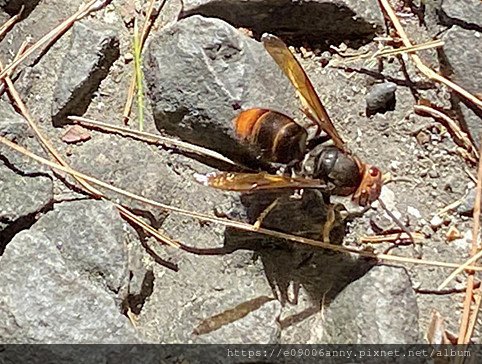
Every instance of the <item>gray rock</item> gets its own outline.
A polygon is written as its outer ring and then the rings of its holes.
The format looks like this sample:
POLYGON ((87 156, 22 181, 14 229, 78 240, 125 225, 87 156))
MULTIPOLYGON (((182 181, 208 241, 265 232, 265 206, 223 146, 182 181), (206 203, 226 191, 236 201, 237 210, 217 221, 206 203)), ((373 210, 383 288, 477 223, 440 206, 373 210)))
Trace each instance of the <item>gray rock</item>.
MULTIPOLYGON (((0 148, 0 194, 2 201, 0 205, 0 255, 14 234, 31 226, 36 220, 38 214, 51 208, 53 197, 53 183, 49 174, 37 163, 32 163, 32 161, 2 144, 0 148)), ((20 115, 16 113, 10 105, 0 100, 0 135, 16 143, 31 147, 39 147, 35 142, 28 138, 28 126, 26 122, 20 115)))
POLYGON ((420 342, 418 324, 418 308, 415 293, 412 288, 411 281, 405 269, 387 266, 376 266, 368 273, 357 281, 348 286, 326 309, 324 314, 323 327, 319 326, 321 322, 313 329, 314 336, 310 342, 336 343, 345 342, 356 344, 405 344, 420 342))
MULTIPOLYGON (((167 164, 169 160, 168 155, 162 155, 154 146, 113 135, 99 135, 76 148, 76 155, 72 157, 72 166, 76 169, 123 189, 163 203, 170 203, 172 197, 179 194, 181 179, 167 164)), ((139 212, 143 211, 143 215, 155 226, 159 225, 166 216, 166 211, 126 198, 122 198, 123 203, 139 212)), ((104 191, 107 195, 119 198, 108 191, 104 191)))
POLYGON ((288 112, 297 110, 298 103, 292 86, 261 44, 247 37, 231 26, 221 20, 193 16, 182 20, 158 33, 151 39, 144 63, 146 83, 157 127, 193 143, 213 149, 237 159, 254 159, 253 152, 239 144, 234 134, 232 119, 239 113, 239 108, 264 107, 288 112))
POLYGON ((379 84, 374 85, 366 96, 366 104, 367 114, 373 114, 379 112, 383 112, 388 111, 394 109, 396 100, 395 93, 397 89, 397 85, 392 82, 384 82, 379 84))
POLYGON ((482 27, 482 3, 477 0, 443 0, 441 5, 440 18, 441 22, 445 25, 458 25, 467 29, 477 30, 481 31, 482 27))
MULTIPOLYGON (((480 80, 482 77, 482 55, 480 51, 482 48, 482 33, 474 30, 467 30, 457 26, 453 26, 442 38, 445 43, 441 60, 443 69, 449 78, 473 94, 480 92, 480 80)), ((472 105, 467 101, 462 99, 459 95, 452 93, 452 100, 453 108, 461 115, 462 125, 466 126, 473 139, 479 144, 480 140, 482 111, 474 105, 472 105)))
POLYGON ((34 175, 24 175, 18 174, 15 168, 4 163, 0 158, 0 194, 2 197, 2 203, 0 206, 0 255, 7 244, 14 235, 20 231, 29 227, 35 222, 37 214, 51 208, 53 200, 53 184, 50 176, 34 175))
POLYGON ((349 39, 370 37, 383 28, 383 18, 376 1, 362 1, 318 0, 309 2, 285 0, 272 0, 268 2, 261 0, 250 1, 234 0, 185 0, 181 17, 185 17, 195 14, 222 19, 235 26, 251 29, 257 37, 266 31, 282 36, 287 36, 321 44, 328 39, 340 42, 349 39))
MULTIPOLYGON (((261 263, 252 261, 251 254, 239 251, 229 255, 220 254, 209 256, 199 256, 169 249, 167 252, 171 258, 179 261, 180 268, 179 272, 169 271, 158 266, 154 267, 156 277, 153 294, 146 302, 139 318, 139 325, 141 332, 146 334, 152 341, 166 343, 213 343, 220 339, 222 343, 273 342, 279 333, 279 327, 276 320, 279 315, 279 303, 275 302, 268 303, 244 317, 239 318, 210 332, 196 332, 201 323, 235 308, 244 302, 260 296, 271 296, 271 291, 264 276, 261 263), (242 268, 235 265, 233 261, 243 262, 242 268)), ((177 237, 196 236, 196 243, 210 237, 211 242, 217 240, 214 232, 192 225, 183 229, 192 233, 178 234, 177 237)))
POLYGON ((471 188, 465 195, 463 198, 463 202, 458 206, 456 210, 459 214, 466 215, 471 215, 473 212, 477 192, 477 188, 471 188))
MULTIPOLYGON (((42 148, 35 138, 33 138, 33 134, 26 120, 20 114, 16 113, 12 106, 4 101, 0 99, 0 135, 15 143, 20 145, 28 149, 35 154, 43 156, 45 154, 42 148)), ((49 169, 18 152, 14 151, 8 147, 0 143, 0 155, 10 164, 14 166, 18 169, 20 174, 47 174, 49 169)))
POLYGON ((0 328, 0 341, 7 343, 117 343, 137 342, 137 336, 127 318, 120 313, 119 302, 122 298, 117 293, 126 285, 128 277, 126 244, 132 234, 132 230, 125 225, 114 206, 102 201, 78 201, 56 205, 53 211, 47 213, 31 228, 16 235, 7 247, 1 259, 0 270, 0 321, 4 323, 0 328))
MULTIPOLYGON (((39 39, 64 20, 77 11, 83 2, 80 0, 67 0, 69 1, 55 0, 48 2, 33 0, 6 0, 6 3, 15 5, 11 10, 16 14, 20 4, 25 3, 27 9, 31 10, 31 12, 24 12, 25 19, 17 23, 13 29, 0 42, 0 53, 2 56, 2 62, 6 63, 12 60, 14 55, 18 52, 20 45, 26 38, 39 39)), ((40 54, 36 53, 23 62, 24 65, 32 65, 40 54)))
POLYGON ((446 64, 445 66, 451 69, 453 73, 452 79, 460 84, 469 91, 473 93, 479 92, 479 81, 482 74, 482 56, 478 50, 482 47, 482 34, 473 30, 467 30, 457 26, 453 26, 442 38, 445 44, 443 48, 446 64))
POLYGON ((100 83, 107 75, 112 64, 119 56, 119 40, 115 30, 107 27, 101 22, 86 21, 74 23, 70 47, 62 63, 55 89, 52 107, 52 121, 55 126, 60 126, 66 123, 66 115, 82 115, 87 109, 94 93, 98 88, 100 83))

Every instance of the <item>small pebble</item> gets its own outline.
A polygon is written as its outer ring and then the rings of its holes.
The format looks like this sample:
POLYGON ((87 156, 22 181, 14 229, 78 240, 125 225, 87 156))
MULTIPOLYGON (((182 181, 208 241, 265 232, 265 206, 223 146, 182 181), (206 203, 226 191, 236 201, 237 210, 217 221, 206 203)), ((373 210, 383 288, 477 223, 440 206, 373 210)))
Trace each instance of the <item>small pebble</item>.
POLYGON ((127 63, 131 62, 134 58, 133 54, 129 52, 128 52, 124 54, 124 59, 125 63, 127 63))
POLYGON ((395 172, 398 171, 399 168, 401 164, 401 162, 393 160, 393 161, 390 162, 390 167, 389 167, 391 170, 395 172))
POLYGON ((457 212, 460 214, 470 214, 472 213, 475 202, 476 194, 476 188, 472 187, 466 194, 463 198, 463 202, 457 207, 457 212))
POLYGON ((434 232, 430 226, 428 225, 426 225, 422 227, 421 232, 427 238, 431 237, 432 236, 434 232))
POLYGON ((434 215, 430 222, 430 226, 435 229, 436 228, 440 227, 444 222, 444 220, 438 215, 434 215))
POLYGON ((378 84, 374 85, 370 91, 365 97, 367 114, 372 115, 378 112, 384 112, 389 110, 393 110, 395 105, 395 94, 397 87, 396 83, 388 82, 378 84))
POLYGON ((325 51, 321 54, 320 58, 320 62, 322 66, 323 67, 327 66, 330 61, 332 58, 332 56, 330 52, 329 51, 325 51))
POLYGON ((413 216, 418 219, 420 219, 422 216, 419 210, 411 206, 407 206, 407 213, 413 216))
POLYGON ((432 178, 437 178, 439 177, 439 173, 436 171, 438 170, 432 169, 428 172, 428 175, 432 178))
POLYGON ((422 131, 416 135, 416 139, 419 145, 422 145, 427 144, 430 140, 430 136, 426 132, 422 131))
POLYGON ((62 137, 63 142, 71 144, 86 141, 90 139, 91 139, 91 135, 89 131, 85 129, 78 125, 72 125, 74 126, 69 126, 65 132, 62 137))

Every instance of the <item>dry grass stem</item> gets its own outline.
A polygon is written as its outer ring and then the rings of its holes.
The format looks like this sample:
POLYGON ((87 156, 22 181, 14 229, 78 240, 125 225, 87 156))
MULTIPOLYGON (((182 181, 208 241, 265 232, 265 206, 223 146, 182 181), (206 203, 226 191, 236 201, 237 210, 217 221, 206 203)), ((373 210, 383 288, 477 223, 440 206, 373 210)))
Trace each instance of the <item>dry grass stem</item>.
POLYGON ((215 159, 234 166, 243 167, 219 153, 196 145, 171 138, 127 128, 101 122, 95 120, 82 117, 70 116, 67 118, 85 127, 99 129, 105 131, 119 134, 119 135, 131 137, 138 139, 151 144, 161 145, 172 148, 173 147, 178 148, 184 151, 215 159))
MULTIPOLYGON (((20 96, 16 90, 10 77, 7 75, 5 79, 11 95, 16 104, 41 143, 41 144, 49 154, 53 156, 63 167, 70 168, 68 164, 61 156, 47 139, 43 135, 33 120, 26 106, 23 102, 20 96)), ((134 214, 124 207, 116 203, 113 203, 119 211, 131 221, 139 226, 143 227, 146 231, 150 233, 160 241, 177 248, 179 244, 168 237, 163 235, 152 229, 147 229, 142 226, 146 224, 134 214)), ((74 176, 84 189, 95 198, 99 198, 106 199, 101 192, 82 179, 74 176)), ((4 68, 0 61, 0 70, 4 68)))
POLYGON ((476 295, 475 296, 475 302, 474 307, 472 311, 472 315, 471 315, 464 342, 464 344, 468 344, 469 343, 474 331, 475 325, 476 324, 481 305, 482 301, 482 295, 479 288, 476 295))
MULTIPOLYGON (((424 260, 385 254, 377 254, 362 250, 325 243, 316 240, 262 228, 258 229, 253 225, 237 221, 220 218, 207 214, 183 209, 158 202, 146 198, 113 186, 97 179, 76 171, 69 167, 63 166, 38 156, 30 152, 24 148, 0 136, 0 142, 25 155, 37 161, 57 170, 70 174, 80 179, 110 190, 114 192, 152 206, 158 207, 181 215, 191 217, 203 221, 207 221, 246 231, 259 233, 277 238, 294 241, 300 243, 343 253, 354 253, 365 257, 392 262, 415 264, 448 268, 459 268, 461 264, 444 262, 424 260)), ((482 267, 476 266, 467 266, 466 270, 482 271, 482 267)))
MULTIPOLYGON (((482 109, 482 101, 458 85, 435 72, 430 68, 424 64, 418 55, 413 53, 409 53, 412 60, 418 69, 429 78, 435 81, 442 83, 456 92, 482 109)), ((388 0, 379 0, 383 7, 383 8, 393 24, 405 47, 413 47, 397 16, 393 10, 388 0)))
POLYGON ((464 270, 468 270, 467 267, 475 263, 480 259, 482 258, 482 250, 475 255, 468 259, 445 279, 437 288, 438 290, 442 290, 443 289, 459 274, 464 270))
POLYGON ((62 34, 71 27, 74 23, 90 13, 99 9, 104 5, 106 1, 92 0, 90 2, 80 8, 77 12, 46 34, 27 50, 17 59, 8 65, 0 74, 0 79, 4 79, 7 74, 8 74, 16 67, 34 52, 47 43, 55 40, 62 34))
POLYGON ((384 49, 371 53, 361 53, 363 54, 349 56, 343 59, 342 63, 347 63, 362 60, 378 58, 386 57, 400 54, 417 52, 418 51, 442 47, 445 43, 441 40, 433 40, 428 42, 420 44, 407 47, 402 47, 394 49, 384 49))
MULTIPOLYGON (((143 25, 140 38, 140 48, 142 52, 144 45, 146 40, 154 21, 153 17, 155 0, 151 0, 146 15, 146 19, 143 25)), ((123 114, 124 123, 127 124, 130 117, 136 86, 136 77, 135 72, 132 76, 127 95, 126 103, 125 104, 123 114)), ((161 12, 167 0, 163 0, 159 7, 158 13, 161 12)))
MULTIPOLYGON (((14 59, 15 60, 19 58, 25 51, 27 49, 28 43, 27 41, 23 41, 14 59)), ((5 80, 2 81, 0 85, 0 96, 2 96, 5 90, 6 86, 5 80)), ((9 72, 8 77, 15 71, 15 68, 14 68, 9 72)), ((1 65, 1 61, 0 63, 1 65)))
MULTIPOLYGON (((399 233, 381 235, 364 236, 359 239, 361 243, 377 243, 395 242, 400 240, 404 240, 411 239, 409 235, 403 232, 399 233)), ((418 243, 424 240, 424 235, 420 233, 411 233, 414 242, 418 243)))
POLYGON ((479 157, 479 153, 470 139, 466 133, 461 130, 457 122, 453 120, 449 117, 443 113, 431 107, 423 105, 415 105, 414 108, 415 112, 420 113, 425 113, 430 115, 436 119, 441 120, 446 127, 452 132, 451 135, 453 135, 456 143, 460 145, 460 144, 468 151, 467 155, 472 163, 477 163, 479 157))
POLYGON ((7 21, 0 27, 0 38, 1 40, 4 36, 10 29, 20 18, 23 11, 24 7, 22 6, 19 12, 19 13, 12 17, 7 21))
MULTIPOLYGON (((458 344, 467 344, 471 336, 467 337, 472 302, 474 289, 474 272, 468 271, 467 286, 465 295, 464 308, 458 336, 458 344)), ((477 176, 477 191, 474 205, 473 216, 473 220, 472 241, 470 255, 475 256, 479 250, 478 247, 478 241, 480 225, 480 206, 482 195, 482 161, 480 158, 477 176)), ((480 153, 482 154, 482 144, 480 153)), ((472 310, 472 315, 476 314, 472 310)))

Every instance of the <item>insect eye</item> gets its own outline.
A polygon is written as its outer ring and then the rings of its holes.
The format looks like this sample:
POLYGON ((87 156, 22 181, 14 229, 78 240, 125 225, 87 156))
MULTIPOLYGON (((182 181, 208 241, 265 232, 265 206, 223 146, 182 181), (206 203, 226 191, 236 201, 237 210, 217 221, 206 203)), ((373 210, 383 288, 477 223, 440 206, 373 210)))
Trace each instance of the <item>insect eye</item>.
POLYGON ((380 171, 375 167, 371 167, 369 170, 369 174, 373 177, 377 177, 379 175, 380 171))

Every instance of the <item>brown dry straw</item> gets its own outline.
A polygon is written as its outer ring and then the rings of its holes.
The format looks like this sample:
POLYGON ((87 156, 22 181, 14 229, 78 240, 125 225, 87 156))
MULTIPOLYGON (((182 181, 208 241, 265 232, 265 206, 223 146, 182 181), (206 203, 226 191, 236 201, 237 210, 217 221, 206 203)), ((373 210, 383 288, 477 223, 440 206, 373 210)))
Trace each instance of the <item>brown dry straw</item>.
MULTIPOLYGON (((482 109, 482 101, 455 83, 440 75, 424 64, 418 55, 414 53, 409 53, 412 60, 418 69, 429 78, 435 81, 442 83, 456 92, 482 109)), ((398 18, 392 8, 388 0, 379 0, 383 8, 393 24, 405 47, 411 47, 413 46, 398 18)))
MULTIPOLYGON (((84 174, 76 171, 71 168, 50 161, 36 155, 8 140, 0 136, 0 142, 5 144, 17 151, 37 161, 53 168, 70 174, 82 180, 87 181, 125 196, 150 205, 168 210, 174 213, 195 218, 203 221, 207 221, 250 232, 254 232, 282 239, 294 241, 300 243, 343 253, 353 253, 370 258, 392 262, 406 263, 449 268, 457 268, 461 264, 436 261, 417 259, 384 254, 377 254, 369 251, 359 250, 353 248, 330 244, 315 240, 294 235, 271 230, 263 228, 257 228, 253 225, 233 220, 225 219, 198 212, 188 210, 161 203, 135 194, 113 186, 109 184, 84 174)), ((482 267, 476 266, 469 266, 465 269, 470 270, 482 271, 482 267)))
MULTIPOLYGON (((10 93, 16 104, 41 143, 48 153, 54 157, 63 167, 68 168, 68 164, 60 155, 48 140, 43 135, 33 120, 26 106, 23 102, 20 96, 16 90, 8 74, 5 78, 10 93)), ((171 246, 178 248, 179 244, 168 237, 159 233, 151 227, 145 229, 145 223, 134 214, 122 205, 113 202, 114 206, 119 210, 119 212, 129 220, 141 227, 160 241, 171 246)), ((82 179, 74 176, 86 191, 95 198, 99 198, 108 200, 101 192, 82 179)), ((0 70, 4 68, 0 61, 0 70)), ((2 137, 5 142, 11 143, 6 139, 2 137)))
MULTIPOLYGON (((473 330, 474 324, 470 324, 473 329, 469 330, 469 322, 471 311, 471 306, 474 290, 474 272, 468 271, 467 287, 465 295, 464 308, 458 336, 458 344, 468 344, 472 334, 471 330, 473 330)), ((473 213, 473 220, 472 241, 470 255, 475 256, 479 250, 478 246, 480 223, 480 207, 482 195, 482 160, 479 158, 479 162, 477 178, 477 190, 473 213)), ((474 311, 472 311, 473 321, 475 320, 474 316, 476 316, 479 308, 478 306, 474 311)), ((480 154, 482 154, 482 144, 481 146, 480 154)), ((478 303, 480 306, 480 298, 478 303)), ((480 290, 479 295, 480 297, 480 290)))
POLYGON ((67 30, 78 20, 84 17, 90 13, 99 9, 103 7, 108 1, 91 0, 90 2, 83 6, 75 13, 70 17, 64 21, 45 35, 21 55, 21 56, 11 63, 0 72, 0 79, 4 79, 9 73, 29 56, 34 52, 44 45, 56 39, 67 30))

